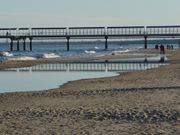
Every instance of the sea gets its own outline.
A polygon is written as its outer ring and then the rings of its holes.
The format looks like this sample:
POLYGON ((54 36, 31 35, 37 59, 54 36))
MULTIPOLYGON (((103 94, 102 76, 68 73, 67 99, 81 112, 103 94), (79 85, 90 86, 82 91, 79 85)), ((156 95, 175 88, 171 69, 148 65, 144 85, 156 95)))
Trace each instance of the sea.
MULTIPOLYGON (((117 42, 113 42, 108 44, 108 50, 103 49, 105 48, 104 42, 74 42, 70 43, 70 51, 67 51, 65 42, 34 42, 33 45, 33 50, 32 52, 28 51, 22 51, 22 46, 23 48, 22 42, 20 45, 20 49, 21 51, 15 51, 11 52, 12 56, 10 57, 22 57, 24 56, 35 57, 35 58, 43 54, 50 54, 52 53, 61 57, 62 58, 66 57, 79 56, 101 56, 111 54, 115 51, 118 52, 125 52, 132 51, 144 48, 144 45, 142 44, 122 44, 117 42)), ((7 42, 2 42, 4 43, 0 43, 0 51, 9 51, 9 43, 7 42)), ((154 44, 150 44, 149 43, 148 48, 154 48, 155 45, 154 44)), ((178 48, 180 46, 177 44, 173 44, 174 48, 178 48)), ((29 43, 26 43, 26 49, 29 50, 29 43)), ((15 46, 14 44, 14 50, 18 49, 17 48, 16 44, 15 46)))

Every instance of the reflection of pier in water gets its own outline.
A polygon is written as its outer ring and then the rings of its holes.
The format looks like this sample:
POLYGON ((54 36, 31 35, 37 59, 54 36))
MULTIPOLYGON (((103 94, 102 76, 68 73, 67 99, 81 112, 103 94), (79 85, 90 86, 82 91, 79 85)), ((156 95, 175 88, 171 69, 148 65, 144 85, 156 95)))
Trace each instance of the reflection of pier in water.
POLYGON ((112 71, 119 72, 134 71, 145 70, 154 68, 158 68, 159 66, 163 66, 168 64, 168 62, 163 62, 163 63, 156 61, 146 61, 148 62, 140 61, 122 61, 120 62, 78 62, 60 63, 44 64, 33 66, 34 67, 16 68, 12 68, 4 70, 6 71, 22 71, 26 72, 45 71, 82 71, 100 71, 105 72, 103 71, 110 72, 114 72, 112 71))

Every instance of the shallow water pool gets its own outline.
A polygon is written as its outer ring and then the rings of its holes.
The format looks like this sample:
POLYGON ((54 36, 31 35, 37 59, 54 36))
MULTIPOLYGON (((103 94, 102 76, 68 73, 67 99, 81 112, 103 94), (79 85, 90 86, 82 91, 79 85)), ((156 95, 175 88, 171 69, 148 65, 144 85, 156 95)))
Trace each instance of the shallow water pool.
POLYGON ((50 89, 57 88, 61 85, 68 82, 68 81, 72 81, 76 80, 92 78, 97 78, 106 77, 115 76, 118 74, 114 72, 0 72, 0 93, 9 92, 31 91, 45 90, 50 89))

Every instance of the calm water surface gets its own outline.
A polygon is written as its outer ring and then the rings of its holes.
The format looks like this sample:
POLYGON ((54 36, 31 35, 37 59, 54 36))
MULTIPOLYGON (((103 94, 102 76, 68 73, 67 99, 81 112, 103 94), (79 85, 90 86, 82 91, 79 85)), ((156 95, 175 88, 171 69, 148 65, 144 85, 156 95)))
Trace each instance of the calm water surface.
POLYGON ((59 87, 61 85, 70 81, 82 79, 93 78, 108 77, 117 75, 117 73, 109 72, 0 72, 0 93, 9 92, 29 91, 45 90, 59 87))

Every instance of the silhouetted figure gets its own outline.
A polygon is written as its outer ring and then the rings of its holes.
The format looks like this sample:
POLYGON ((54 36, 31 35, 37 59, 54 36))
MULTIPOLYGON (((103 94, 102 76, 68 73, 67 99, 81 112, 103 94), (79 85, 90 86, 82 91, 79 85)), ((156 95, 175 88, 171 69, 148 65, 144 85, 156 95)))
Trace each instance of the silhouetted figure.
POLYGON ((171 49, 174 50, 174 46, 172 45, 171 44, 171 49))
POLYGON ((161 43, 160 50, 160 54, 165 54, 165 49, 163 45, 161 43))
POLYGON ((104 61, 107 63, 110 61, 106 60, 104 61))
POLYGON ((155 49, 157 49, 158 51, 159 47, 158 45, 157 45, 155 45, 155 49))
POLYGON ((170 50, 170 45, 167 45, 167 50, 170 50))

